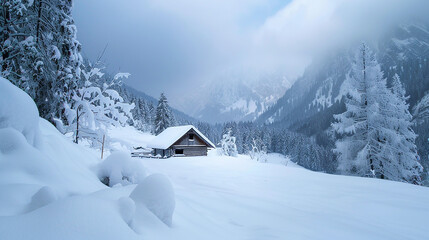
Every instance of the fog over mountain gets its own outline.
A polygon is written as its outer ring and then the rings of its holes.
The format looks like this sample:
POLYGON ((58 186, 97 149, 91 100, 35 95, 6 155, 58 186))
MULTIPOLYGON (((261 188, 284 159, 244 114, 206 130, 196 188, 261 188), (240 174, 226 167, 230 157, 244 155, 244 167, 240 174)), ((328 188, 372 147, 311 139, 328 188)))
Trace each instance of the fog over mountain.
MULTIPOLYGON (((359 1, 355 0, 324 0, 264 1, 260 0, 244 1, 243 0, 206 2, 200 1, 148 1, 128 0, 124 1, 102 0, 84 1, 75 1, 74 15, 79 29, 79 37, 84 47, 84 53, 91 58, 97 58, 107 44, 107 49, 102 58, 115 70, 131 72, 132 76, 127 83, 137 89, 156 97, 164 90, 174 106, 198 117, 201 111, 194 107, 195 99, 200 95, 213 94, 214 89, 206 86, 226 78, 227 82, 236 81, 240 83, 263 76, 271 75, 280 81, 288 80, 287 87, 299 76, 314 58, 338 48, 346 48, 357 44, 361 41, 373 42, 380 38, 387 30, 401 23, 427 20, 428 2, 423 0, 404 1, 400 0, 359 1), (188 89, 198 89, 199 94, 188 93, 188 89), (81 11, 84 9, 94 9, 91 11, 81 11)), ((229 107, 241 99, 248 98, 248 94, 233 99, 226 105, 213 99, 211 103, 217 105, 217 111, 229 107)), ((286 90, 282 89, 267 93, 263 98, 270 97, 286 90)), ((259 81, 264 81, 264 77, 260 77, 259 81)), ((240 113, 246 115, 246 111, 240 113)))

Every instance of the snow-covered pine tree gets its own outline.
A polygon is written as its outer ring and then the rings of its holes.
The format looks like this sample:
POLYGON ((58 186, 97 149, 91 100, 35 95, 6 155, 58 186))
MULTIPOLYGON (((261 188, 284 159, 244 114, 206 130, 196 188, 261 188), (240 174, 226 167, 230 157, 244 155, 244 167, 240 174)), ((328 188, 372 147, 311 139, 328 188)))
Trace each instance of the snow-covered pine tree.
POLYGON ((220 143, 221 147, 221 151, 223 155, 236 157, 238 153, 237 150, 236 142, 236 138, 230 134, 232 133, 231 129, 227 129, 226 133, 224 134, 223 135, 223 136, 220 143))
POLYGON ((355 62, 353 63, 351 72, 345 80, 349 85, 348 93, 345 98, 346 112, 333 116, 337 120, 332 125, 333 128, 342 138, 336 141, 336 146, 334 150, 338 155, 339 171, 344 174, 363 176, 370 176, 375 170, 374 158, 373 154, 375 150, 374 133, 374 122, 370 118, 371 114, 377 114, 377 109, 373 109, 377 103, 374 99, 373 93, 369 92, 373 89, 371 85, 375 82, 375 78, 377 64, 366 45, 362 45, 355 55, 355 62))
POLYGON ((145 122, 149 123, 148 124, 148 131, 153 132, 154 130, 155 112, 155 108, 152 102, 149 101, 146 105, 147 108, 145 110, 147 114, 145 116, 145 122))
POLYGON ((37 40, 34 36, 34 31, 31 26, 35 23, 34 6, 33 1, 19 0, 5 0, 0 3, 0 46, 1 56, 0 60, 1 64, 1 75, 11 81, 11 82, 25 91, 33 98, 36 96, 36 92, 37 82, 33 80, 34 71, 40 72, 41 68, 35 65, 41 65, 39 60, 40 54, 40 49, 36 43, 37 40))
POLYGON ((80 52, 80 45, 76 38, 76 31, 71 14, 72 0, 5 0, 0 2, 0 27, 1 75, 9 79, 13 83, 28 93, 34 100, 39 110, 41 116, 49 120, 56 116, 60 115, 65 100, 71 101, 71 89, 75 90, 79 78, 80 52))
POLYGON ((62 116, 64 109, 64 103, 71 103, 76 95, 78 88, 83 86, 84 82, 79 80, 83 61, 81 54, 80 55, 81 46, 77 38, 77 32, 72 15, 72 0, 57 0, 55 7, 58 12, 56 20, 57 27, 57 31, 52 34, 56 45, 51 47, 56 50, 58 69, 54 86, 53 86, 56 97, 57 112, 55 113, 56 117, 63 118, 62 116))
POLYGON ((133 116, 133 123, 135 128, 141 131, 148 132, 150 132, 152 128, 152 111, 153 110, 149 109, 148 105, 144 99, 136 97, 131 98, 131 102, 135 103, 135 108, 131 111, 133 116))
POLYGON ((131 112, 133 116, 133 123, 132 123, 135 128, 141 131, 144 129, 144 121, 142 120, 144 116, 143 110, 144 108, 143 103, 145 102, 139 98, 133 97, 131 98, 131 102, 135 103, 135 107, 134 108, 131 112))
POLYGON ((410 182, 419 184, 419 176, 420 166, 417 162, 413 141, 405 141, 406 138, 415 139, 415 134, 410 129, 410 120, 403 108, 407 105, 398 96, 388 89, 380 67, 373 54, 366 45, 364 43, 356 54, 352 69, 346 80, 349 85, 349 91, 345 100, 346 112, 333 116, 337 120, 332 125, 334 131, 342 137, 336 141, 335 151, 338 155, 338 170, 344 174, 363 176, 370 176, 385 179, 410 182), (400 151, 406 151, 406 154, 401 154, 400 151))
POLYGON ((417 153, 417 148, 415 142, 417 136, 412 129, 412 116, 409 111, 408 97, 402 84, 399 75, 395 74, 393 77, 392 85, 392 89, 393 96, 389 100, 390 111, 388 111, 386 115, 391 119, 386 123, 390 123, 390 129, 394 131, 388 131, 389 147, 384 150, 385 154, 391 157, 387 157, 385 166, 387 178, 395 180, 408 182, 416 184, 421 184, 421 179, 420 175, 423 169, 418 161, 419 157, 417 153))
POLYGON ((168 104, 168 102, 166 96, 162 93, 161 93, 156 110, 155 114, 155 127, 154 131, 155 135, 159 134, 167 128, 175 125, 174 117, 168 104))
POLYGON ((61 56, 58 45, 55 40, 55 33, 59 32, 58 20, 60 13, 56 5, 56 0, 34 0, 31 14, 28 18, 32 19, 33 25, 31 34, 35 42, 35 47, 39 53, 38 58, 32 60, 33 65, 32 70, 33 69, 32 81, 37 85, 35 91, 34 99, 41 115, 44 119, 52 120, 58 107, 54 89, 57 73, 59 67, 58 60, 61 56))

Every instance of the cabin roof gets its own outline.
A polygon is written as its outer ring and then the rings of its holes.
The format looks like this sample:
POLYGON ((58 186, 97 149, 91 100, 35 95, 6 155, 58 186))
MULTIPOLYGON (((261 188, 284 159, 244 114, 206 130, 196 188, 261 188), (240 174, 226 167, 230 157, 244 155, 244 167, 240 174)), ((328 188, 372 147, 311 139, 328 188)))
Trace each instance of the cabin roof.
POLYGON ((215 148, 215 145, 205 136, 196 128, 192 125, 186 125, 182 126, 170 127, 166 129, 153 139, 149 145, 148 143, 148 147, 159 149, 167 149, 172 146, 175 142, 185 135, 188 131, 189 132, 192 128, 198 136, 210 147, 215 148))

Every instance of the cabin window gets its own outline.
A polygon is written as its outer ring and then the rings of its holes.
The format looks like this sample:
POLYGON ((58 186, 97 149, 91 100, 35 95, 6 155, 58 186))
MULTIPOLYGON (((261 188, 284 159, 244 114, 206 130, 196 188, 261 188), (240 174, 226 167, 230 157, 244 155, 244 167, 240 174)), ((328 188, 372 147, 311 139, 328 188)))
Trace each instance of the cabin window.
POLYGON ((190 141, 194 141, 194 134, 189 134, 189 139, 190 141))
POLYGON ((182 149, 175 149, 175 154, 179 155, 180 154, 184 154, 184 150, 182 149))

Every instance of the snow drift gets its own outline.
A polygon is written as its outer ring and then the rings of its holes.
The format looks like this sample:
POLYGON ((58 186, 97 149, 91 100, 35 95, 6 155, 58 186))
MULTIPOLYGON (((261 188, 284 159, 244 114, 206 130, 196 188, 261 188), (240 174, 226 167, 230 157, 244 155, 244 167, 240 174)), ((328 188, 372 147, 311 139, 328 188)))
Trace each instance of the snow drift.
POLYGON ((169 180, 164 175, 158 174, 153 174, 144 179, 144 181, 137 186, 131 194, 130 197, 134 200, 138 207, 145 206, 156 216, 163 222, 170 227, 172 224, 172 218, 175 206, 174 190, 169 180))
POLYGON ((12 128, 21 133, 26 139, 30 145, 37 146, 40 144, 39 116, 39 113, 37 107, 31 97, 23 91, 16 87, 6 79, 0 77, 0 95, 1 99, 0 104, 0 128, 12 128))
MULTIPOLYGON (((120 169, 119 180, 130 173, 123 174, 122 170, 133 167, 122 153, 112 154, 112 165, 100 163, 99 153, 73 143, 48 122, 42 119, 34 118, 36 122, 20 119, 19 101, 26 107, 34 104, 24 93, 2 80, 0 91, 8 88, 8 94, 0 94, 1 113, 0 128, 0 239, 15 240, 41 239, 54 240, 97 239, 101 240, 120 239, 135 240, 144 238, 161 240, 174 239, 295 239, 416 239, 427 239, 427 223, 429 219, 429 188, 375 179, 331 175, 309 171, 290 163, 286 164, 281 156, 268 154, 268 163, 253 162, 248 156, 239 155, 235 157, 220 156, 211 151, 207 157, 133 160, 136 165, 144 161, 146 173, 156 173, 140 179, 138 184, 120 185, 110 188, 102 184, 97 176, 100 165, 111 172, 120 169), (42 144, 36 148, 33 144, 38 141, 42 144), (19 124, 14 126, 14 117, 19 124), (174 192, 172 185, 168 179, 174 183, 174 192), (39 136, 35 142, 33 136, 39 136), (174 222, 172 216, 174 210, 174 222)), ((119 129, 113 134, 112 139, 120 139, 120 145, 126 145, 125 150, 153 138, 128 129, 126 134, 119 129)))
MULTIPOLYGON (((72 142, 63 135, 50 123, 39 117, 34 101, 26 94, 3 78, 0 78, 0 239, 87 239, 90 235, 92 239, 140 239, 138 233, 148 232, 148 224, 161 228, 166 225, 154 215, 158 214, 171 223, 172 209, 168 204, 165 210, 169 215, 162 215, 162 209, 149 210, 148 207, 165 205, 148 204, 140 204, 152 194, 149 187, 143 190, 145 197, 129 198, 130 194, 135 186, 120 187, 127 184, 144 182, 146 174, 142 164, 131 158, 129 154, 121 152, 115 152, 101 163, 95 150, 85 148, 72 142), (114 188, 109 188, 102 184, 97 176, 98 172, 109 176, 113 184, 118 186, 114 188)), ((174 194, 161 195, 154 193, 160 203, 166 202, 159 197, 168 196, 167 203, 174 202, 174 194)), ((149 181, 158 187, 162 185, 149 181)), ((164 183, 171 187, 171 183, 164 183)))
POLYGON ((78 193, 83 194, 99 190, 103 187, 89 167, 98 160, 89 152, 72 143, 62 135, 49 123, 43 119, 39 119, 37 107, 34 102, 28 95, 5 79, 0 77, 0 185, 3 190, 2 193, 11 199, 15 199, 14 207, 6 207, 0 203, 0 215, 9 215, 34 210, 50 203, 58 197, 64 197, 78 193))

